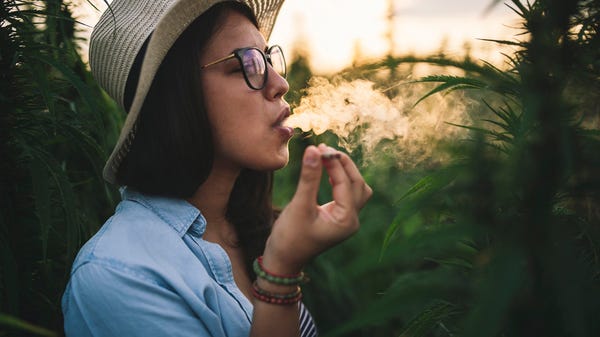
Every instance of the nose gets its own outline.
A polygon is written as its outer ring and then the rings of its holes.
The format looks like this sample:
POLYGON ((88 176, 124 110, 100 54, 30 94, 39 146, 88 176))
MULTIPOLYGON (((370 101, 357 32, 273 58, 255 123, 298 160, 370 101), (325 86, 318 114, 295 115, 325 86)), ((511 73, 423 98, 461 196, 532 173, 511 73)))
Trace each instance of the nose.
POLYGON ((267 68, 268 73, 267 82, 265 86, 264 92, 268 100, 274 100, 282 98, 289 90, 289 85, 286 79, 280 75, 277 71, 276 72, 270 64, 267 68))

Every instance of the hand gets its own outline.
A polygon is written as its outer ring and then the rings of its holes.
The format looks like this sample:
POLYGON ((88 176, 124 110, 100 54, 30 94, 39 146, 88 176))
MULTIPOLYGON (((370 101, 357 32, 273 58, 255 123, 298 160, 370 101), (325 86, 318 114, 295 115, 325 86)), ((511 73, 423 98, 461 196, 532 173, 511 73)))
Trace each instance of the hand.
POLYGON ((310 146, 305 150, 300 180, 295 195, 274 224, 272 232, 267 242, 264 254, 263 262, 266 268, 275 272, 288 274, 299 272, 306 262, 323 251, 345 240, 359 229, 358 212, 372 195, 372 189, 366 184, 357 167, 348 155, 321 144, 319 147, 310 146), (333 200, 323 205, 317 205, 317 197, 323 166, 326 169, 332 189, 333 200), (334 153, 340 157, 327 159, 320 157, 326 153, 334 153))

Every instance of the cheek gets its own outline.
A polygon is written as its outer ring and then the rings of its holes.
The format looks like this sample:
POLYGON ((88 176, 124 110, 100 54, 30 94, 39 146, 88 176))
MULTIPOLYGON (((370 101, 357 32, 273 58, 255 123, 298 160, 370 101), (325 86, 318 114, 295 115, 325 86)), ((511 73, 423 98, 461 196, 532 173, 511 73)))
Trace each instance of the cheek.
POLYGON ((228 81, 226 82, 219 78, 214 78, 211 82, 209 77, 203 84, 204 102, 210 121, 216 126, 222 123, 232 123, 239 122, 239 117, 249 114, 246 112, 257 105, 252 100, 252 95, 248 95, 248 90, 242 79, 241 83, 245 86, 241 87, 236 81, 228 81))
POLYGON ((223 90, 219 90, 211 87, 204 89, 204 96, 205 98, 204 103, 208 118, 215 135, 221 132, 226 126, 236 122, 236 113, 241 107, 239 103, 235 101, 236 94, 230 91, 232 89, 223 88, 223 90))
POLYGON ((206 108, 213 135, 213 139, 216 151, 227 157, 239 157, 248 152, 266 132, 265 128, 256 109, 252 109, 258 105, 252 102, 251 97, 243 99, 239 92, 235 94, 231 93, 227 95, 214 95, 206 100, 206 108))
POLYGON ((205 105, 212 130, 215 149, 215 155, 226 161, 233 163, 238 166, 261 170, 274 170, 285 166, 289 158, 287 144, 271 127, 271 121, 266 114, 266 109, 260 93, 255 91, 249 92, 243 81, 244 88, 230 85, 218 88, 214 86, 205 88, 205 105))
POLYGON ((261 102, 260 92, 252 91, 248 88, 243 80, 237 81, 227 80, 217 77, 211 79, 207 76, 203 85, 203 89, 205 100, 205 105, 210 123, 215 135, 220 134, 231 136, 232 132, 244 133, 248 138, 254 133, 259 134, 260 130, 257 130, 263 121, 264 115, 261 111, 265 108, 261 102))
POLYGON ((213 130, 215 137, 238 138, 252 139, 251 136, 258 136, 260 130, 258 130, 260 124, 259 121, 260 114, 258 113, 257 104, 252 101, 252 97, 246 97, 238 92, 234 92, 230 91, 222 91, 218 94, 212 95, 206 99, 206 103, 207 114, 213 130))

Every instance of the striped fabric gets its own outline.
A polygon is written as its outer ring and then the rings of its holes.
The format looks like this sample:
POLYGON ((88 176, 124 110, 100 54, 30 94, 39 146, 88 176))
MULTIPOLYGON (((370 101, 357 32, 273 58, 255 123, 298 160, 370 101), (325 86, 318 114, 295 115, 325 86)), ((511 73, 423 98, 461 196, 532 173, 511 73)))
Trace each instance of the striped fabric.
POLYGON ((310 313, 307 309, 301 301, 299 306, 300 312, 300 337, 314 337, 318 336, 316 325, 310 313))

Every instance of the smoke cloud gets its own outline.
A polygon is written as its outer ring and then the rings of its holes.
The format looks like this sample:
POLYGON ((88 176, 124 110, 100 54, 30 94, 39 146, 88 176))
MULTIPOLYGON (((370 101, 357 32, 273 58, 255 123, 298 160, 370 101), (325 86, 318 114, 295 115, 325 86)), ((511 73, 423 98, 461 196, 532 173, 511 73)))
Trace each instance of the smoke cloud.
POLYGON ((394 97, 388 98, 390 92, 374 89, 375 85, 372 81, 359 79, 350 82, 336 79, 330 80, 320 77, 315 77, 311 81, 306 93, 286 123, 289 126, 319 135, 329 130, 338 136, 340 146, 350 153, 360 147, 363 155, 363 161, 367 162, 376 160, 378 154, 392 155, 401 168, 411 168, 423 163, 434 163, 446 160, 441 152, 436 150, 436 145, 443 141, 465 138, 466 133, 465 129, 450 124, 465 125, 469 119, 465 112, 469 101, 459 92, 444 96, 439 94, 433 95, 415 106, 414 105, 431 87, 424 84, 407 83, 394 88, 394 97))

